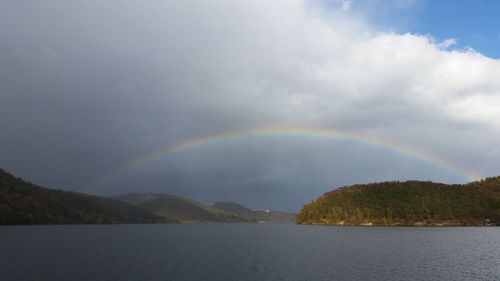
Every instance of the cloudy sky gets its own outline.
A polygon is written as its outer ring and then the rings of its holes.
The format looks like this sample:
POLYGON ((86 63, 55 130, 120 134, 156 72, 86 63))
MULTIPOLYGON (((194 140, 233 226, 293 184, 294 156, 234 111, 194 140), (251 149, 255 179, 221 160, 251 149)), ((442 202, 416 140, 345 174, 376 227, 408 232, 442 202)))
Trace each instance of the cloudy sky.
POLYGON ((254 208, 271 208, 297 211, 303 204, 336 186, 376 181, 418 179, 457 183, 500 174, 500 28, 500 22, 493 12, 500 8, 496 1, 413 1, 263 0, 241 1, 221 0, 145 1, 119 0, 64 1, 0 1, 0 168, 42 185, 106 196, 132 192, 167 193, 190 197, 208 203, 220 200, 234 200, 254 208))

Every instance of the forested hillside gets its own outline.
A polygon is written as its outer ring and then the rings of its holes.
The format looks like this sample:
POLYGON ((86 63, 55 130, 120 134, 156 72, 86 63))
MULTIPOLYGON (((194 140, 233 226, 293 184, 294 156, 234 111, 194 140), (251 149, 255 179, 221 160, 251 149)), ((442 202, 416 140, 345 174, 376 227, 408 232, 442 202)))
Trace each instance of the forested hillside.
POLYGON ((0 169, 0 224, 63 224, 86 223, 148 223, 162 221, 159 217, 147 210, 141 209, 122 202, 109 199, 92 196, 80 193, 49 189, 35 185, 14 176, 0 169))
POLYGON ((495 177, 463 185, 451 185, 429 182, 418 181, 398 182, 388 182, 349 186, 340 188, 327 193, 310 203, 305 205, 297 217, 297 223, 302 224, 358 225, 488 225, 500 225, 500 177, 495 177))

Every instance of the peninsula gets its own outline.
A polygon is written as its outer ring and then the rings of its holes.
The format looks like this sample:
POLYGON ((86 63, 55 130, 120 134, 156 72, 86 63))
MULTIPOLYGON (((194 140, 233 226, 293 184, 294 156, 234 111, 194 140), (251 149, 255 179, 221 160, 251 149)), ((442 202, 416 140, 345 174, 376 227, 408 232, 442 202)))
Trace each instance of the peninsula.
POLYGON ((339 188, 325 194, 303 207, 297 217, 297 224, 344 225, 419 226, 487 226, 500 225, 500 177, 494 177, 461 185, 450 185, 425 181, 387 182, 348 186, 339 188))

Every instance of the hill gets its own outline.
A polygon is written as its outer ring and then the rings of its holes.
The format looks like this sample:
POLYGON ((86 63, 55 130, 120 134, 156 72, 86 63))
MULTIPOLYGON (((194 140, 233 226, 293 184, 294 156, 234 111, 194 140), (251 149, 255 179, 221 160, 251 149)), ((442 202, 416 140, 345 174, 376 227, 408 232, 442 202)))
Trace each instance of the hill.
POLYGON ((152 194, 131 194, 110 198, 105 198, 74 192, 50 189, 36 185, 16 177, 0 169, 0 224, 53 224, 140 223, 188 223, 211 222, 246 222, 269 221, 290 221, 295 218, 289 214, 280 212, 258 211, 251 210, 237 203, 229 202, 220 202, 210 206, 188 199, 172 195, 152 194))
POLYGON ((148 210, 141 209, 122 202, 88 195, 80 193, 49 189, 32 184, 14 176, 0 169, 0 224, 53 224, 100 223, 149 223, 161 221, 163 220, 148 210))
POLYGON ((217 208, 217 209, 232 213, 243 217, 249 217, 254 216, 254 212, 250 209, 238 203, 226 201, 219 201, 212 205, 213 208, 217 208))
POLYGON ((218 202, 212 205, 212 207, 232 213, 233 213, 250 220, 255 220, 259 222, 269 222, 290 223, 295 222, 295 214, 283 212, 266 210, 252 210, 240 204, 233 202, 229 202, 218 202))
POLYGON ((334 190, 323 195, 314 201, 304 206, 297 217, 297 223, 302 224, 355 225, 381 225, 460 226, 500 225, 500 177, 495 177, 463 185, 451 185, 429 182, 417 181, 376 183, 363 185, 355 185, 334 190))
POLYGON ((236 213, 215 208, 196 201, 172 195, 154 194, 128 194, 113 198, 115 199, 150 211, 158 216, 167 220, 173 220, 180 223, 216 222, 255 222, 255 219, 241 216, 236 213))

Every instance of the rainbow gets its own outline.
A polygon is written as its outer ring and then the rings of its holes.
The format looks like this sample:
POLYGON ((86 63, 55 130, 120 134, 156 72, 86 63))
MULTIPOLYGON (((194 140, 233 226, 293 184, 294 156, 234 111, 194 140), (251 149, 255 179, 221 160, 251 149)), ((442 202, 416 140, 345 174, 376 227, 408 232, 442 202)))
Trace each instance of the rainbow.
POLYGON ((218 143, 265 137, 303 137, 327 139, 352 142, 370 146, 380 149, 387 150, 409 158, 429 164, 471 181, 477 180, 482 178, 480 174, 448 160, 438 155, 417 147, 403 144, 398 142, 364 134, 332 129, 300 127, 258 127, 249 129, 230 131, 198 137, 185 140, 175 144, 169 144, 159 148, 141 157, 132 160, 116 170, 106 175, 91 186, 99 186, 116 178, 131 172, 139 167, 171 155, 218 143))

